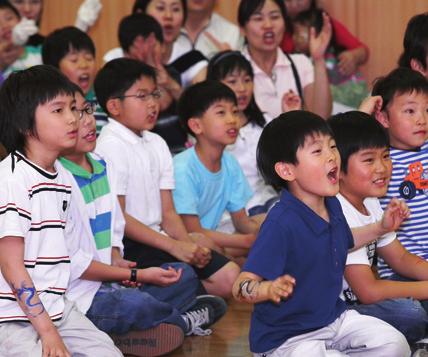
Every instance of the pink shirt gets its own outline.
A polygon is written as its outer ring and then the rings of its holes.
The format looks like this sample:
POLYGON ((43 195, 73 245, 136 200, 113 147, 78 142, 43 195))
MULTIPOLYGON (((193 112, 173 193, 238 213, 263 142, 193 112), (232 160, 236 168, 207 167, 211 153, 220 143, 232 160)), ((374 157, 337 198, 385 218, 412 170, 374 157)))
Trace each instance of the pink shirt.
MULTIPOLYGON (((251 58, 247 48, 245 48, 243 52, 245 56, 251 63, 254 73, 254 95, 257 103, 261 110, 266 113, 273 119, 282 113, 282 108, 281 103, 283 95, 291 89, 297 94, 298 92, 296 82, 294 78, 291 63, 279 48, 277 50, 277 59, 272 71, 274 75, 271 77, 261 70, 255 62, 251 58)), ((310 60, 307 56, 300 54, 292 54, 291 57, 296 67, 299 74, 302 88, 303 89, 308 85, 314 82, 314 69, 310 60)))

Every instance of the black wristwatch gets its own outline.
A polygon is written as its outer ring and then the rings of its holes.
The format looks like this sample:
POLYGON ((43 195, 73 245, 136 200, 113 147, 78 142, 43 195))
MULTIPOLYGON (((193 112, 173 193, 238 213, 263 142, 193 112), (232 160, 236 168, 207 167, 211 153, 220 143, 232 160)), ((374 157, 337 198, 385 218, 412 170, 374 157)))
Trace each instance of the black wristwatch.
POLYGON ((130 282, 135 282, 133 283, 137 282, 137 269, 131 269, 130 282))

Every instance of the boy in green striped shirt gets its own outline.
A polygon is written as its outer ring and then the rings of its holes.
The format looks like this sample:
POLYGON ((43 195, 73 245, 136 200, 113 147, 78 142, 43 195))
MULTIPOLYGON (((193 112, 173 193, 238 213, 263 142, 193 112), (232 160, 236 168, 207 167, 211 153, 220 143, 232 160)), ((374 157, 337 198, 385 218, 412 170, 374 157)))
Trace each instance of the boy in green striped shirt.
POLYGON ((181 345, 185 334, 201 334, 205 332, 193 317, 197 310, 213 303, 224 304, 222 299, 210 296, 196 299, 198 280, 191 267, 183 263, 176 263, 145 269, 135 269, 135 263, 123 259, 121 254, 123 250, 122 240, 125 222, 116 195, 111 190, 115 179, 114 172, 101 157, 91 152, 95 148, 96 136, 93 104, 84 99, 82 91, 76 86, 76 101, 80 116, 77 144, 73 150, 66 153, 59 159, 61 163, 73 177, 72 201, 68 219, 71 223, 66 229, 66 239, 69 250, 78 258, 72 266, 71 282, 67 297, 76 303, 77 307, 100 329, 110 334, 123 353, 139 356, 163 355, 181 345), (128 286, 119 285, 115 282, 121 282, 128 286))

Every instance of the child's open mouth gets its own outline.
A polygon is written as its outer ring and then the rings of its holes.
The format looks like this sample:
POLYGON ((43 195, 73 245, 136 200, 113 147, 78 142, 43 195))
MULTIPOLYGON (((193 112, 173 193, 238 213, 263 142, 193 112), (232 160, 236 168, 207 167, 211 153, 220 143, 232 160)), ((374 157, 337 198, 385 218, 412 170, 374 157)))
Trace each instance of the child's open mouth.
POLYGON ((338 169, 339 168, 335 167, 328 172, 327 176, 330 182, 334 184, 336 184, 338 181, 338 169))

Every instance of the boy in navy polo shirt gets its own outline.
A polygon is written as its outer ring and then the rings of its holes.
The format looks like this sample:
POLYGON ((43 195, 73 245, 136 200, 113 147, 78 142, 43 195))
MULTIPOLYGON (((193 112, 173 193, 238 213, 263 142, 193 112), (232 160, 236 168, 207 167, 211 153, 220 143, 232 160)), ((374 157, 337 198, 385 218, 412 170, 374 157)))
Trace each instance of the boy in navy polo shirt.
POLYGON ((410 349, 403 335, 385 322, 369 316, 363 316, 354 311, 345 311, 345 304, 340 298, 344 268, 348 249, 354 248, 354 239, 358 246, 373 233, 394 228, 402 221, 404 207, 393 210, 391 206, 383 219, 363 232, 351 231, 347 224, 339 203, 335 196, 339 190, 339 176, 340 158, 329 127, 323 119, 312 113, 301 111, 293 111, 282 115, 267 125, 263 131, 258 145, 257 162, 262 175, 269 184, 283 188, 280 200, 270 211, 251 250, 247 261, 233 288, 234 297, 240 301, 256 303, 252 317, 250 333, 250 347, 255 356, 326 356, 337 351, 345 355, 378 356, 410 356, 410 349))

